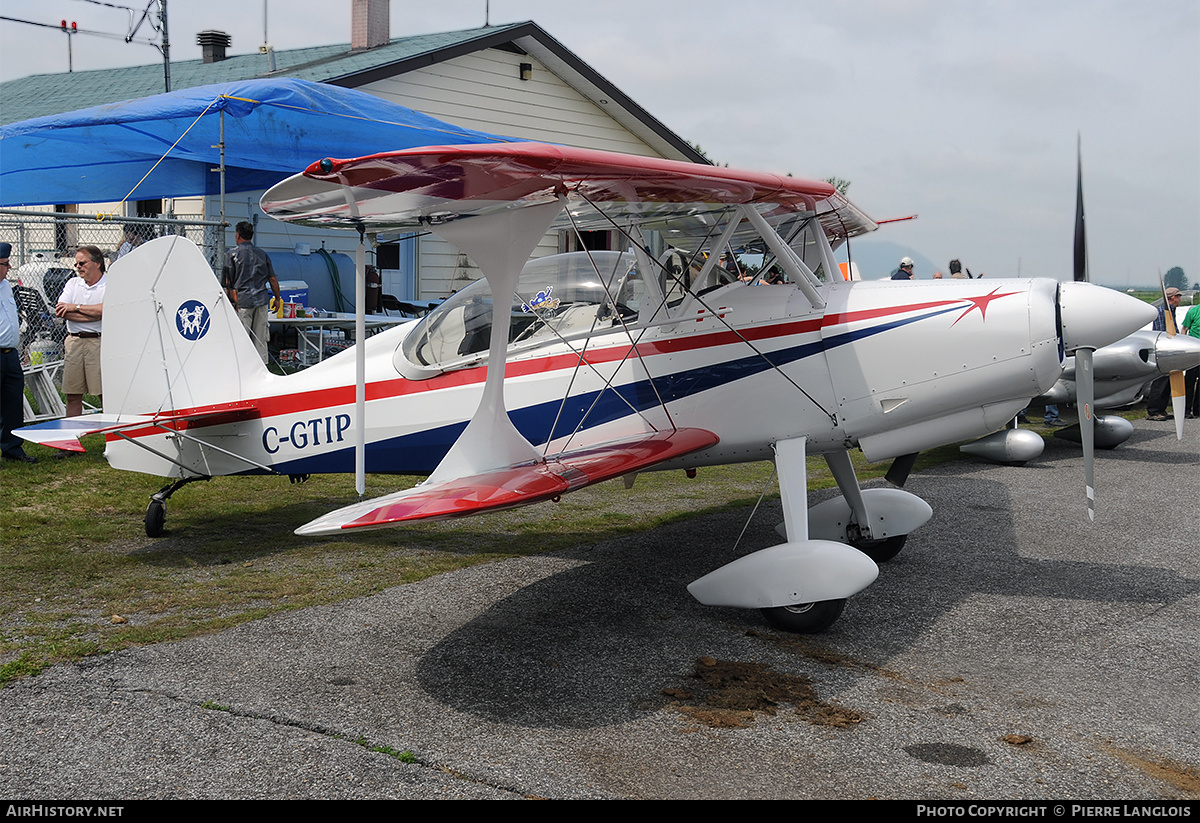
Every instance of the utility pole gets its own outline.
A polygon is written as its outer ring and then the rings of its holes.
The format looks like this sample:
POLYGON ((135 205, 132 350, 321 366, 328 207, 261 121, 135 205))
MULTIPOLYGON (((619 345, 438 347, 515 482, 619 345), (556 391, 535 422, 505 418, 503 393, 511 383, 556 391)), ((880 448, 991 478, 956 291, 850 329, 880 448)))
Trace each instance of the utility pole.
POLYGON ((77 25, 73 20, 68 28, 68 22, 65 19, 61 21, 61 30, 68 35, 68 72, 73 73, 73 54, 72 41, 73 35, 77 33, 77 25))
POLYGON ((164 59, 165 89, 168 94, 171 90, 171 86, 169 56, 169 38, 167 16, 167 0, 159 0, 160 10, 160 20, 162 28, 162 51, 164 59))

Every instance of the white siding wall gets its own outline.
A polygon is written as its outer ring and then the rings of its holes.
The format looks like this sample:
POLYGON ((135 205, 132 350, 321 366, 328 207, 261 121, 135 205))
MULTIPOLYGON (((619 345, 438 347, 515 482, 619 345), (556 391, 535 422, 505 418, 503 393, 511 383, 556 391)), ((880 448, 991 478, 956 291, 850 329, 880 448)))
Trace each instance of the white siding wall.
POLYGON ((494 49, 489 49, 366 85, 361 90, 460 126, 502 135, 647 156, 659 156, 652 148, 622 127, 602 109, 556 76, 532 57, 494 49), (532 79, 524 82, 519 77, 520 63, 532 63, 532 79))
MULTIPOLYGON (((628 131, 605 112, 530 56, 490 49, 366 85, 359 89, 462 127, 508 136, 646 156, 660 156, 651 147, 628 131), (533 64, 532 79, 521 81, 518 68, 522 62, 533 64)), ((458 250, 435 237, 425 237, 420 245, 420 298, 433 299, 465 287, 464 272, 472 281, 481 275, 473 263, 468 270, 458 265, 458 250)), ((535 257, 558 252, 558 237, 551 233, 538 247, 535 257)))

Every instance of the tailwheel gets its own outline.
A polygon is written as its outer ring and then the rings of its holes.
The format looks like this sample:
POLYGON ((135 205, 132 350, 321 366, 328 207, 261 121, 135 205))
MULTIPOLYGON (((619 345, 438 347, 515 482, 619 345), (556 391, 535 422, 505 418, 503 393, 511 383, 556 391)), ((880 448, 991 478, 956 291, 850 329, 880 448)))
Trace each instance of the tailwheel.
POLYGON ((846 599, 837 599, 824 601, 761 609, 762 614, 772 626, 785 631, 808 634, 822 632, 831 626, 841 614, 846 603, 846 599))
POLYGON ((165 501, 154 498, 152 498, 148 506, 145 517, 145 532, 148 537, 158 537, 162 535, 165 522, 165 501))
POLYGON ((193 476, 177 480, 167 485, 151 496, 144 520, 145 532, 148 537, 158 537, 162 535, 165 522, 165 506, 167 501, 174 493, 187 484, 200 480, 210 480, 211 476, 193 476))
POLYGON ((852 542, 853 546, 877 563, 884 563, 894 558, 902 549, 906 543, 907 535, 897 535, 883 540, 852 542))

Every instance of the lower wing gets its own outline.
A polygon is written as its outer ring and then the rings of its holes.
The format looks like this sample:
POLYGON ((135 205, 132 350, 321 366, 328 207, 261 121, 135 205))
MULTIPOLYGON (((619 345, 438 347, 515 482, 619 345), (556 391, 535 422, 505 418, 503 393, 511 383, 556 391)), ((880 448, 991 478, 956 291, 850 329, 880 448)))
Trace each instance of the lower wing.
POLYGON ((367 529, 388 527, 407 522, 445 519, 522 506, 555 498, 565 493, 619 476, 642 470, 671 459, 715 445, 719 439, 714 433, 700 429, 677 429, 673 431, 652 433, 568 452, 534 463, 507 467, 475 475, 422 484, 404 491, 351 505, 327 514, 297 529, 299 535, 335 534, 346 529, 367 529))

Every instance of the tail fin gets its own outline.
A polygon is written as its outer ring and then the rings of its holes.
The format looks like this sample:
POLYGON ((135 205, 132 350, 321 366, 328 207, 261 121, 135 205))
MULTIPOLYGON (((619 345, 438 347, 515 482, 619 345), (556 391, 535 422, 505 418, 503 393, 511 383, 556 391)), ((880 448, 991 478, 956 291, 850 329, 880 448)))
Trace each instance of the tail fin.
POLYGON ((107 277, 103 318, 102 376, 106 414, 149 414, 170 410, 190 409, 259 395, 271 377, 201 250, 185 237, 169 236, 150 241, 113 264, 107 277))

